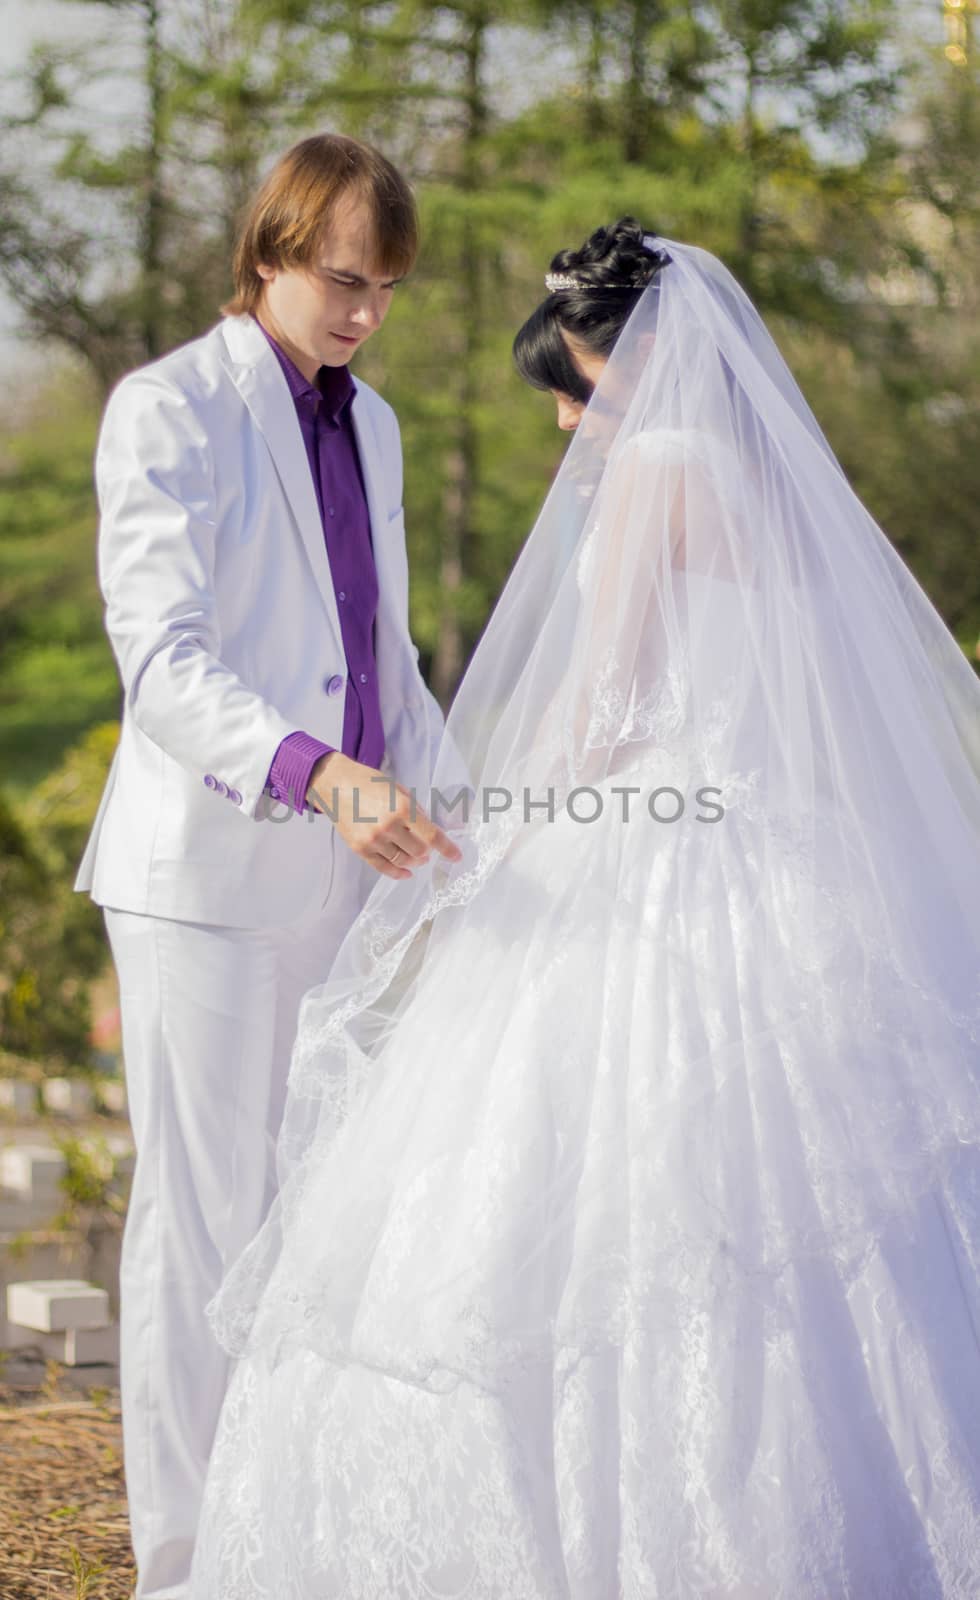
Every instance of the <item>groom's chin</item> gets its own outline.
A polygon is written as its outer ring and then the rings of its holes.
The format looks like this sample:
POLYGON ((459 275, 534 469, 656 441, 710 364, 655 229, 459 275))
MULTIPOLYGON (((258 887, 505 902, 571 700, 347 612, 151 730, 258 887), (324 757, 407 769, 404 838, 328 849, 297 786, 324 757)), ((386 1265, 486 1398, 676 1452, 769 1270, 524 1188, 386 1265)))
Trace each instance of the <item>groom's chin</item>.
POLYGON ((348 342, 339 336, 333 335, 325 342, 325 348, 321 358, 323 365, 338 366, 346 365, 364 343, 364 339, 356 339, 348 342))

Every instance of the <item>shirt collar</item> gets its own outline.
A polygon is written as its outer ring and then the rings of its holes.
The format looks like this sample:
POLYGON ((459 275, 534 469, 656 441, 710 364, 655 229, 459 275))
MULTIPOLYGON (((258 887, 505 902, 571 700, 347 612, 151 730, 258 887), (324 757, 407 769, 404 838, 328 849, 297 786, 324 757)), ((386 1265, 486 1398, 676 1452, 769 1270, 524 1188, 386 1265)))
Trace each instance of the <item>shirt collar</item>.
POLYGON ((339 426, 343 413, 353 399, 355 386, 347 365, 336 367, 320 366, 313 382, 307 379, 294 362, 256 317, 255 320, 278 359, 294 402, 316 398, 321 402, 321 414, 332 426, 339 426))

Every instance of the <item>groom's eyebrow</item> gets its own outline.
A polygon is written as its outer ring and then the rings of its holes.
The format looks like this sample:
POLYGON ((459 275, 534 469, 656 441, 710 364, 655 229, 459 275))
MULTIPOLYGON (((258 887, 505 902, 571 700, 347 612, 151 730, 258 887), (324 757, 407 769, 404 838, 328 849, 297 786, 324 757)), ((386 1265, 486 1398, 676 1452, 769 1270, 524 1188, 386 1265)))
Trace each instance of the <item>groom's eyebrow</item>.
MULTIPOLYGON (((370 280, 349 269, 330 265, 327 269, 336 274, 350 279, 358 286, 370 286, 370 280)), ((397 284, 404 281, 404 275, 378 280, 384 283, 392 283, 397 284)))

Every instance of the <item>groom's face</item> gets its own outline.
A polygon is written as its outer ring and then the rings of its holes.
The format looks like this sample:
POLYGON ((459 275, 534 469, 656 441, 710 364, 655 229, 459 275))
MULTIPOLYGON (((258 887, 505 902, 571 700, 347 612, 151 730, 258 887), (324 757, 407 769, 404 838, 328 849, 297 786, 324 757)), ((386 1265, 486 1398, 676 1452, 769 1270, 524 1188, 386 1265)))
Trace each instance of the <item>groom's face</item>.
POLYGON ((352 199, 338 206, 308 265, 290 268, 258 266, 265 285, 256 313, 261 324, 274 336, 310 380, 321 365, 335 367, 344 366, 385 319, 398 280, 381 273, 374 258, 374 229, 372 216, 364 202, 352 199))

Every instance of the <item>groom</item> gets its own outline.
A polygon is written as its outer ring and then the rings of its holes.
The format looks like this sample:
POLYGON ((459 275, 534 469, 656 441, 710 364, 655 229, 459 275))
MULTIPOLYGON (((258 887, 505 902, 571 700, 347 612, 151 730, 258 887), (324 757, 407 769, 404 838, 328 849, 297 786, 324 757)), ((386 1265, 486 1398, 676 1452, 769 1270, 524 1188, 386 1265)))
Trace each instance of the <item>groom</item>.
POLYGON ((275 1147, 301 996, 321 981, 378 873, 405 878, 434 851, 454 861, 461 853, 405 790, 428 788, 443 716, 423 681, 409 631, 400 436, 391 407, 347 370, 352 355, 380 325, 418 247, 415 207, 404 178, 379 152, 352 139, 320 134, 287 151, 254 199, 242 226, 234 264, 236 294, 211 332, 126 377, 110 396, 99 439, 95 470, 101 510, 98 563, 108 631, 124 688, 121 736, 75 885, 102 906, 119 979, 125 1069, 137 1157, 121 1255, 120 1365, 126 1478, 139 1600, 190 1600, 187 1584, 203 1481, 228 1372, 203 1313, 223 1274, 262 1222, 275 1192, 275 1147))

